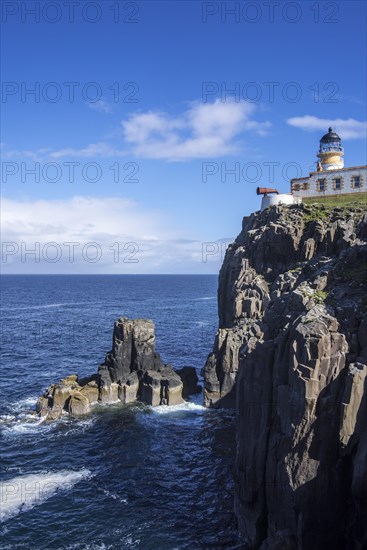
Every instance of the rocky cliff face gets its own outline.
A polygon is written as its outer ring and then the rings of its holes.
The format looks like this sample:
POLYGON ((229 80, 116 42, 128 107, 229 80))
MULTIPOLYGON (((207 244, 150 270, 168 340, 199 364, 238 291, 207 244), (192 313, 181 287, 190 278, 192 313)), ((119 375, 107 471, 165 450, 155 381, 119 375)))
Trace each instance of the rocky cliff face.
POLYGON ((361 549, 367 547, 367 216, 364 208, 344 209, 302 205, 287 207, 274 207, 244 218, 242 231, 228 250, 220 274, 218 295, 220 323, 213 350, 204 368, 206 405, 214 407, 237 407, 236 491, 235 506, 240 530, 251 548, 320 550, 331 549, 361 549))
POLYGON ((138 400, 150 405, 176 405, 183 402, 183 398, 190 394, 201 392, 201 387, 196 384, 198 380, 195 368, 191 367, 185 367, 179 371, 175 371, 170 364, 163 364, 159 354, 155 350, 155 330, 153 321, 146 319, 134 319, 120 318, 115 322, 113 334, 112 349, 106 356, 104 363, 100 366, 97 373, 81 379, 76 375, 70 375, 56 384, 52 384, 37 401, 36 412, 48 420, 57 420, 65 411, 74 416, 79 416, 89 413, 92 404, 98 402, 102 404, 120 401, 125 404, 133 402, 138 400))

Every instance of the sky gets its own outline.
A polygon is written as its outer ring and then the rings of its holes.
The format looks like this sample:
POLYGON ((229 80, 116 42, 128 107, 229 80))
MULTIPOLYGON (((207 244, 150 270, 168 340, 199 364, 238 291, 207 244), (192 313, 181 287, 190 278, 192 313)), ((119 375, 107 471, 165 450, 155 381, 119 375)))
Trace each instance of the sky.
POLYGON ((241 230, 242 218, 260 207, 256 186, 270 186, 289 193, 289 180, 314 170, 319 141, 330 125, 342 136, 346 166, 366 165, 366 5, 363 1, 331 2, 242 1, 238 2, 164 1, 23 1, 2 1, 2 114, 1 137, 2 273, 218 273, 227 246, 241 230))

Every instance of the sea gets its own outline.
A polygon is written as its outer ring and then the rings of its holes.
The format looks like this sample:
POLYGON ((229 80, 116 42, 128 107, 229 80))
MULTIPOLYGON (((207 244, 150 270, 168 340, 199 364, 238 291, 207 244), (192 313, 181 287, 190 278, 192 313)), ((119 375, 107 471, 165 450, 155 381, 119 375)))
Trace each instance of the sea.
POLYGON ((34 415, 35 401, 49 385, 70 374, 86 375, 95 372, 111 347, 113 322, 121 316, 153 319, 156 329, 156 347, 164 362, 179 368, 188 365, 196 368, 202 382, 201 370, 212 347, 217 325, 217 275, 3 275, 1 279, 2 314, 1 335, 1 497, 0 549, 74 549, 212 550, 242 548, 237 536, 233 505, 234 483, 233 479, 235 443, 234 416, 231 411, 206 410, 202 405, 202 395, 192 396, 185 404, 172 407, 151 407, 140 404, 96 406, 88 417, 72 419, 67 414, 53 424, 42 421, 34 415))

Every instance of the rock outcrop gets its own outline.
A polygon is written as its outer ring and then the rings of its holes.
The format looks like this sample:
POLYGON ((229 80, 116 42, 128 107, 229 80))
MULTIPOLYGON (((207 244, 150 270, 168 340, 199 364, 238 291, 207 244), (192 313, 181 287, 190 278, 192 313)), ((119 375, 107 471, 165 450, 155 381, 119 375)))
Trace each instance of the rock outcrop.
POLYGON ((190 395, 198 394, 202 392, 202 388, 199 384, 198 376, 195 369, 188 366, 186 366, 176 371, 180 377, 183 383, 183 389, 182 394, 184 398, 188 397, 190 395))
POLYGON ((130 403, 138 400, 150 405, 176 405, 183 402, 183 396, 187 397, 190 393, 195 393, 192 382, 197 376, 194 367, 185 367, 185 372, 176 372, 170 364, 163 364, 159 354, 155 350, 155 331, 153 321, 145 319, 132 320, 125 318, 120 318, 114 325, 112 349, 106 356, 104 363, 100 366, 97 373, 85 378, 79 379, 77 375, 70 375, 56 384, 52 384, 38 400, 36 406, 36 413, 48 420, 55 420, 61 417, 64 410, 73 416, 81 416, 89 413, 91 405, 97 402, 103 404, 117 402, 130 403))
POLYGON ((235 509, 240 530, 250 548, 319 550, 336 549, 359 550, 367 547, 367 216, 365 208, 328 209, 319 205, 273 207, 244 218, 242 231, 227 251, 220 273, 218 294, 219 327, 214 346, 204 368, 206 406, 235 407, 237 436, 235 509))

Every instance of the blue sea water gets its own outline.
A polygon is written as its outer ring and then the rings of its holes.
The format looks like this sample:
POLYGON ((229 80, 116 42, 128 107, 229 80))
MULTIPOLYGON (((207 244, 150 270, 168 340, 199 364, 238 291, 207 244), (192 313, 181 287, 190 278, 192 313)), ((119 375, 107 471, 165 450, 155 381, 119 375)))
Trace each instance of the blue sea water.
POLYGON ((32 415, 36 399, 48 385, 71 373, 82 375, 94 372, 111 347, 113 322, 120 316, 152 318, 156 326, 157 348, 163 359, 177 367, 192 365, 200 371, 211 348, 217 325, 217 276, 6 276, 2 276, 1 381, 1 549, 98 549, 189 550, 238 548, 233 506, 234 419, 231 412, 204 410, 198 396, 183 406, 153 408, 139 404, 99 406, 88 418, 70 420, 67 416, 52 424, 41 422, 32 415))

